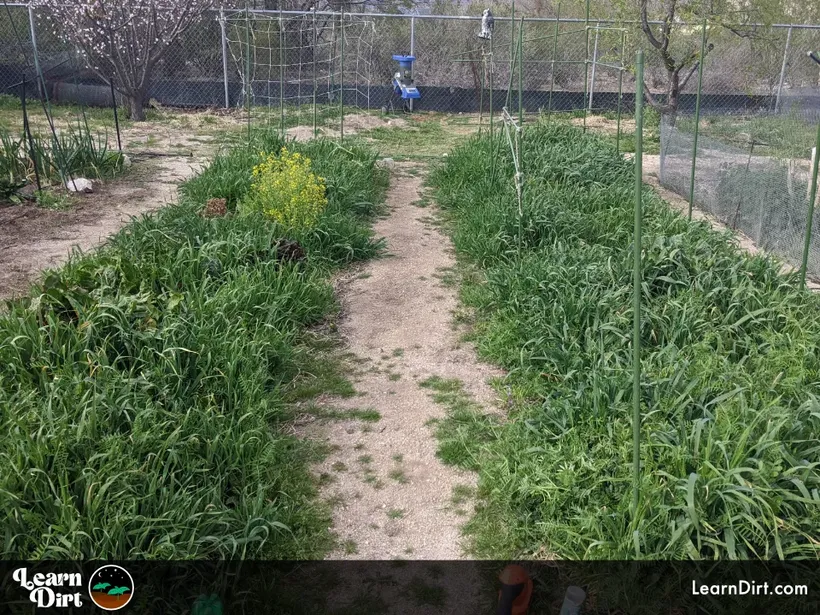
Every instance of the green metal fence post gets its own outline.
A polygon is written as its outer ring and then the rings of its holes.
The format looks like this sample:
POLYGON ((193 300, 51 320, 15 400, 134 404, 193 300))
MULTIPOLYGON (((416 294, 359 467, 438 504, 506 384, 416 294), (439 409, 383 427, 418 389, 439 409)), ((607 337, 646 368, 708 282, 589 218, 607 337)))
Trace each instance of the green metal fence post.
POLYGON ((636 124, 635 147, 635 184, 634 241, 633 312, 633 479, 633 516, 637 514, 640 486, 640 455, 641 391, 640 383, 641 375, 641 248, 642 214, 642 142, 644 93, 643 89, 644 61, 642 50, 638 50, 636 57, 636 110, 635 114, 636 124))
POLYGON ((803 251, 801 269, 801 284, 805 286, 807 271, 808 258, 810 246, 813 221, 814 208, 817 195, 818 183, 818 166, 820 166, 820 119, 818 124, 815 148, 813 161, 809 202, 808 203, 804 247, 803 251))
POLYGON ((344 63, 345 40, 344 23, 344 5, 342 2, 340 17, 340 141, 343 141, 344 137, 344 63))
POLYGON ((557 44, 559 32, 560 14, 560 1, 556 8, 556 17, 554 30, 551 69, 550 89, 548 107, 548 117, 550 117, 552 110, 552 103, 555 78, 554 74, 555 70, 555 61, 557 53, 557 44))
POLYGON ((693 142, 692 164, 691 166, 688 211, 688 216, 690 220, 692 219, 694 196, 695 179, 700 117, 700 110, 702 87, 703 73, 706 45, 707 19, 703 19, 700 55, 698 70, 698 85, 696 99, 695 120, 693 142))
POLYGON ((583 131, 586 132, 587 122, 587 103, 589 71, 589 28, 590 6, 590 0, 586 0, 585 7, 585 58, 584 67, 585 71, 584 78, 583 118, 583 131))

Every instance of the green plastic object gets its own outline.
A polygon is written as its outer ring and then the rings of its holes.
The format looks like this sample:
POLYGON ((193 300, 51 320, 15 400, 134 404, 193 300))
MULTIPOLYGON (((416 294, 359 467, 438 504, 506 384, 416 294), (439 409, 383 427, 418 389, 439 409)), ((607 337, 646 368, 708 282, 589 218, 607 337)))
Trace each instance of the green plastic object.
POLYGON ((200 595, 195 602, 192 609, 192 615, 223 615, 223 608, 220 598, 215 594, 211 594, 210 596, 200 595))

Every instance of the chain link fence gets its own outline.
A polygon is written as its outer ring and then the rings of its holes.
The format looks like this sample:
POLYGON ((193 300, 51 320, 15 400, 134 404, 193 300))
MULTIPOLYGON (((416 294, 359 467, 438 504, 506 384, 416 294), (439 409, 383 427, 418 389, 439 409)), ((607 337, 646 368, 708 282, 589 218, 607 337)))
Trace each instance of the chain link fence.
MULTIPOLYGON (((620 124, 621 114, 633 114, 635 85, 632 62, 637 47, 646 48, 646 87, 662 101, 669 76, 660 56, 648 45, 638 23, 617 24, 604 20, 561 17, 512 19, 510 15, 497 15, 492 39, 479 39, 480 15, 429 15, 243 10, 211 12, 173 44, 154 70, 150 96, 163 106, 243 108, 251 120, 335 135, 369 112, 394 107, 391 79, 397 68, 393 54, 415 54, 414 77, 423 97, 413 102, 415 110, 469 114, 482 122, 497 121, 504 107, 524 113, 570 111, 596 114, 619 118, 618 136, 629 136, 634 127, 620 124), (509 68, 519 52, 523 60, 512 75, 509 68)), ((806 232, 812 151, 820 115, 820 69, 805 53, 820 48, 820 25, 736 28, 709 26, 699 96, 697 73, 686 80, 676 108, 660 119, 660 184, 692 200, 693 205, 749 236, 758 246, 800 266, 806 232)), ((25 5, 3 5, 0 28, 0 93, 16 94, 24 76, 32 83, 36 77, 33 35, 50 100, 110 105, 110 92, 57 33, 54 26, 25 5)), ((671 53, 677 58, 700 53, 702 25, 675 24, 671 53)), ((808 273, 820 277, 820 217, 814 219, 808 262, 808 273)))

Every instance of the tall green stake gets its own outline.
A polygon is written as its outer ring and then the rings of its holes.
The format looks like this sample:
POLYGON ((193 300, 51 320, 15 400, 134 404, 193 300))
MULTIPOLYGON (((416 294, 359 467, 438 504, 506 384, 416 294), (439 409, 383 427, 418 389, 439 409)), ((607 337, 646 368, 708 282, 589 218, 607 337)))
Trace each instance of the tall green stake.
POLYGON ((557 45, 559 32, 560 14, 560 1, 556 8, 556 18, 554 30, 552 56, 551 71, 550 90, 548 106, 548 118, 551 114, 552 110, 552 104, 555 76, 555 64, 557 53, 557 45))
POLYGON ((245 74, 245 86, 246 90, 245 95, 246 100, 247 124, 247 129, 248 147, 250 147, 251 133, 251 107, 252 85, 250 78, 250 68, 251 64, 250 51, 250 20, 248 3, 246 1, 246 51, 245 74))
POLYGON ((344 29, 344 6, 343 2, 341 6, 340 23, 340 141, 343 141, 344 137, 344 80, 345 76, 344 71, 345 32, 344 29))
POLYGON ((812 230, 814 209, 817 195, 818 185, 818 167, 820 164, 820 122, 818 122, 818 126, 816 139, 814 161, 813 160, 810 194, 808 205, 804 247, 803 252, 801 270, 801 284, 805 286, 809 250, 810 246, 812 230))
POLYGON ((691 168, 689 193, 688 216, 691 221, 693 211, 695 179, 700 117, 700 109, 702 88, 703 70, 705 57, 707 24, 707 20, 703 19, 700 55, 698 69, 698 85, 696 99, 695 119, 693 143, 692 163, 691 168))
POLYGON ((644 61, 642 50, 638 50, 636 57, 636 109, 635 114, 636 124, 635 147, 635 181, 634 244, 633 308, 633 501, 632 512, 636 515, 639 502, 640 480, 640 457, 641 389, 640 385, 641 371, 641 346, 640 342, 641 322, 641 242, 642 220, 642 144, 644 93, 643 89, 644 61))
POLYGON ((584 65, 585 74, 584 74, 583 123, 583 131, 586 132, 587 120, 587 100, 589 89, 589 27, 590 5, 590 0, 586 0, 585 19, 585 53, 586 53, 584 65))

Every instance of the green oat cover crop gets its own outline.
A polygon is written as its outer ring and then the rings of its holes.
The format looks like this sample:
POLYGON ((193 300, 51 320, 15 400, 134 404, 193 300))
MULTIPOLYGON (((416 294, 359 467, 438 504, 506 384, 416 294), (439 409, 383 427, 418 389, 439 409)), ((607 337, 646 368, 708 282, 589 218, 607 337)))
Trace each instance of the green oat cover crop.
POLYGON ((461 296, 477 313, 474 335, 480 354, 507 369, 513 407, 507 420, 495 427, 478 452, 484 506, 470 525, 478 554, 498 557, 551 553, 564 558, 817 558, 820 521, 820 402, 820 300, 800 287, 795 275, 779 275, 776 262, 740 252, 730 237, 676 214, 648 188, 644 192, 642 367, 642 474, 639 511, 630 514, 631 464, 632 294, 633 162, 622 160, 605 140, 559 124, 527 127, 522 150, 526 181, 521 234, 510 160, 501 143, 502 171, 491 177, 486 163, 494 145, 488 137, 477 138, 455 151, 431 178, 450 222, 455 245, 468 272, 461 296))
MULTIPOLYGON (((365 150, 340 150, 333 144, 318 142, 298 147, 313 158, 327 180, 329 205, 315 226, 296 237, 308 255, 304 263, 277 262, 277 243, 284 235, 276 223, 257 217, 202 218, 198 213, 207 199, 248 190, 252 167, 244 145, 223 155, 183 187, 181 203, 132 222, 93 255, 76 254, 66 266, 49 274, 29 298, 12 302, 0 321, 0 506, 3 513, 2 554, 5 559, 258 557, 293 558, 320 556, 327 545, 328 512, 317 504, 306 463, 317 453, 308 443, 284 434, 279 425, 289 417, 284 398, 310 351, 301 342, 304 328, 319 322, 336 307, 328 277, 333 269, 379 251, 368 226, 386 187, 386 173, 375 167, 375 155, 365 150)), ((277 151, 284 144, 275 137, 257 134, 254 145, 277 151)))

